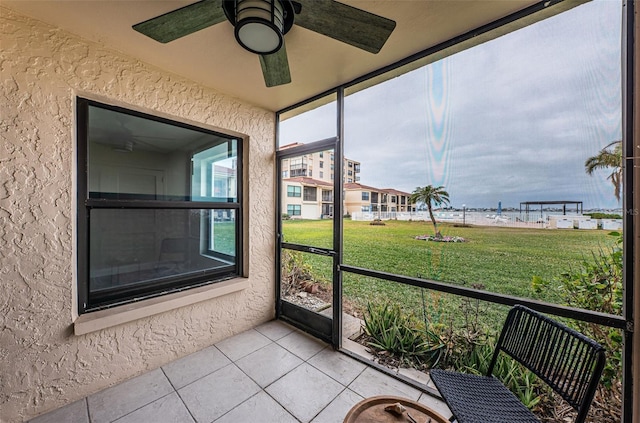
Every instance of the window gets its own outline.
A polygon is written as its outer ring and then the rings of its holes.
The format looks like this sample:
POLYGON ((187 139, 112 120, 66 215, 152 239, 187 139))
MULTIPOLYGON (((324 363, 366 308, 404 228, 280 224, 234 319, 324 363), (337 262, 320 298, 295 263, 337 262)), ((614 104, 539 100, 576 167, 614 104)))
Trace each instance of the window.
POLYGON ((371 193, 367 192, 362 192, 362 201, 369 201, 370 196, 369 194, 371 193))
POLYGON ((367 205, 369 206, 361 206, 361 211, 364 212, 370 212, 371 210, 371 206, 367 205))
POLYGON ((353 162, 349 161, 348 163, 348 167, 351 168, 353 167, 353 162))
POLYGON ((377 192, 373 192, 372 194, 371 192, 371 202, 374 203, 378 203, 378 194, 377 192))
POLYGON ((304 193, 303 200, 306 201, 316 201, 317 199, 317 188, 315 187, 311 187, 305 186, 304 189, 304 193))
POLYGON ((333 200, 333 191, 329 190, 322 190, 322 201, 325 202, 332 202, 333 200))
POLYGON ((348 183, 352 183, 353 181, 353 179, 352 178, 348 178, 348 183))
POLYGON ((77 99, 78 134, 78 284, 79 312, 84 313, 227 279, 241 274, 241 206, 242 144, 239 139, 181 123, 83 99, 77 99))
POLYGON ((301 187, 299 186, 288 185, 287 188, 287 196, 290 197, 301 197, 301 187))
POLYGON ((353 175, 353 171, 351 170, 348 171, 348 176, 352 176, 353 175))
POLYGON ((324 178, 324 175, 322 171, 320 171, 319 174, 319 178, 322 179, 324 178))
POLYGON ((284 178, 288 178, 288 171, 286 170, 282 172, 282 177, 284 178))
POLYGON ((320 161, 319 163, 319 167, 322 168, 323 168, 323 161, 320 161))
POLYGON ((301 214, 301 207, 300 205, 296 205, 288 204, 287 207, 287 214, 289 214, 291 216, 300 216, 301 214))
POLYGON ((323 158, 323 152, 319 152, 319 157, 322 158, 323 158))

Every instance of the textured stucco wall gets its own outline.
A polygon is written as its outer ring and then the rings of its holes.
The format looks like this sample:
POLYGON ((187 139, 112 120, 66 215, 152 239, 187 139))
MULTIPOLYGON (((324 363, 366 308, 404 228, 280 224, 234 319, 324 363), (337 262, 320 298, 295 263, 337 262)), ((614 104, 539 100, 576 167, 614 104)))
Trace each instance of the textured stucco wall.
POLYGON ((273 113, 252 106, 67 33, 0 7, 0 282, 0 421, 21 421, 50 410, 223 339, 273 317, 274 276, 274 196, 273 113), (249 289, 83 336, 73 336, 74 269, 74 97, 84 95, 208 125, 248 135, 249 233, 249 289))

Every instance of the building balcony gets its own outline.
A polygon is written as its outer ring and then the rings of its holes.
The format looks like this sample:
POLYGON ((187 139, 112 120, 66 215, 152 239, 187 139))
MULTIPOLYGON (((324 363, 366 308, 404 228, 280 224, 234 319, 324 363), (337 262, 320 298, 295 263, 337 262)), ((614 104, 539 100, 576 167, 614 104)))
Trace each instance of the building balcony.
POLYGON ((295 177, 304 177, 308 176, 308 171, 305 166, 305 168, 293 169, 290 170, 290 175, 292 178, 295 177))

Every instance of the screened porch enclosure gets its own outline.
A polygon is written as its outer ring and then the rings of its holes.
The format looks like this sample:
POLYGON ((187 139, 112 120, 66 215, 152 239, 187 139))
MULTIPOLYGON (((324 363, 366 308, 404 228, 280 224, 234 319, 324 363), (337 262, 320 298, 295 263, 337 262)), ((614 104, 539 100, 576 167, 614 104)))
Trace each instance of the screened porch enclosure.
MULTIPOLYGON (((391 367, 389 371, 411 384, 421 378, 406 367, 426 373, 430 367, 454 367, 468 358, 455 347, 442 346, 456 341, 473 356, 495 338, 510 306, 521 304, 554 316, 600 341, 607 350, 608 369, 600 386, 599 403, 616 403, 593 412, 592 421, 631 421, 631 370, 633 282, 633 221, 625 204, 633 203, 630 166, 625 166, 624 202, 616 199, 613 174, 623 167, 623 158, 596 174, 585 170, 585 162, 611 145, 621 144, 627 152, 635 150, 627 135, 629 122, 624 99, 631 87, 624 66, 629 56, 626 27, 630 4, 594 1, 495 37, 485 43, 469 46, 467 36, 380 70, 279 112, 279 154, 295 143, 300 148, 316 145, 312 141, 338 134, 336 165, 343 188, 334 190, 344 218, 333 245, 337 264, 308 254, 298 257, 298 268, 305 268, 307 284, 324 286, 334 292, 332 338, 337 348, 391 367), (403 352, 394 360, 388 358, 391 340, 373 337, 367 325, 381 313, 397 313, 398 319, 421 328, 438 353, 408 364, 403 352), (428 200, 413 196, 426 186, 444 192, 443 197, 428 200), (358 161, 359 183, 351 183, 347 162, 358 161), (405 213, 397 213, 399 198, 411 199, 405 213), (625 222, 621 231, 611 230, 610 221, 625 222), (521 205, 534 203, 541 208, 535 212, 521 205), (592 287, 589 277, 605 280, 592 287), (354 320, 361 322, 359 330, 352 330, 354 320), (570 220, 566 230, 558 221, 570 220)), ((281 233, 286 235, 279 254, 313 246, 314 235, 337 225, 307 215, 296 221, 282 220, 281 233)), ((291 257, 287 255, 287 266, 281 262, 279 278, 289 277, 291 257)), ((288 181, 282 176, 278 183, 281 195, 286 195, 288 181)), ((310 317, 299 317, 299 328, 311 328, 310 317)), ((541 396, 527 404, 531 408, 546 400, 541 396)), ((491 34, 495 27, 487 27, 475 34, 491 34)), ((309 154, 299 161, 315 163, 309 154)), ((507 28, 518 19, 501 21, 507 28)), ((528 390, 521 398, 537 398, 528 390)), ((474 362, 466 366, 480 372, 474 362)))
MULTIPOLYGON (((378 54, 294 23, 278 58, 290 65, 291 83, 270 87, 264 58, 242 48, 220 8, 232 0, 172 0, 160 2, 84 2, 1 0, 0 15, 4 134, 0 184, 4 297, 0 304, 0 420, 9 422, 108 421, 240 422, 257 420, 299 423, 340 422, 358 402, 380 395, 396 395, 430 408, 448 419, 452 414, 429 376, 432 368, 485 374, 499 330, 514 304, 542 313, 603 344, 607 360, 587 422, 632 423, 640 419, 640 380, 638 212, 638 75, 636 2, 624 0, 532 0, 453 2, 413 1, 304 0, 302 20, 313 16, 313 8, 357 8, 396 25, 378 54), (136 24, 183 9, 207 11, 194 17, 212 23, 164 44, 134 29, 136 24), (539 208, 520 211, 518 205, 535 200, 539 208)), ((576 413, 513 361, 500 358, 493 369, 519 403, 542 421, 571 421, 576 413)))

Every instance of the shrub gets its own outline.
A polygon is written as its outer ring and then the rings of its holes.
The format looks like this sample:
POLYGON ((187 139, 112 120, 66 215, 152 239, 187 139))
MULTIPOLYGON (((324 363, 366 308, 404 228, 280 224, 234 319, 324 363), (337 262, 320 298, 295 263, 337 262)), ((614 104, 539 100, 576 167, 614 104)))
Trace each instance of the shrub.
POLYGON ((466 242, 466 239, 462 237, 458 236, 439 236, 441 237, 430 235, 419 235, 414 238, 417 240, 422 240, 440 242, 451 242, 455 243, 466 242))
POLYGON ((301 252, 292 250, 282 249, 281 258, 281 282, 282 296, 286 296, 297 292, 303 284, 314 281, 313 270, 309 264, 305 263, 301 252))
MULTIPOLYGON (((615 232, 611 234, 618 237, 617 246, 606 252, 601 250, 597 253, 593 253, 590 259, 584 259, 579 269, 566 271, 552 281, 546 281, 536 276, 533 277, 532 286, 535 292, 540 292, 547 289, 554 289, 559 292, 565 304, 570 306, 617 315, 622 314, 623 288, 623 264, 622 237, 620 233, 615 232)), ((573 324, 577 330, 594 339, 606 348, 608 357, 602 379, 602 383, 609 389, 616 380, 621 379, 622 349, 622 337, 619 331, 591 323, 579 322, 573 324)))
POLYGON ((596 212, 592 213, 584 213, 585 216, 589 216, 593 219, 622 219, 622 216, 618 214, 611 214, 596 212))
POLYGON ((409 365, 435 365, 439 359, 444 346, 439 336, 428 328, 424 327, 414 315, 408 315, 403 313, 398 305, 387 303, 383 305, 373 305, 369 302, 364 317, 364 332, 368 339, 367 345, 377 351, 396 356, 400 362, 409 365))

